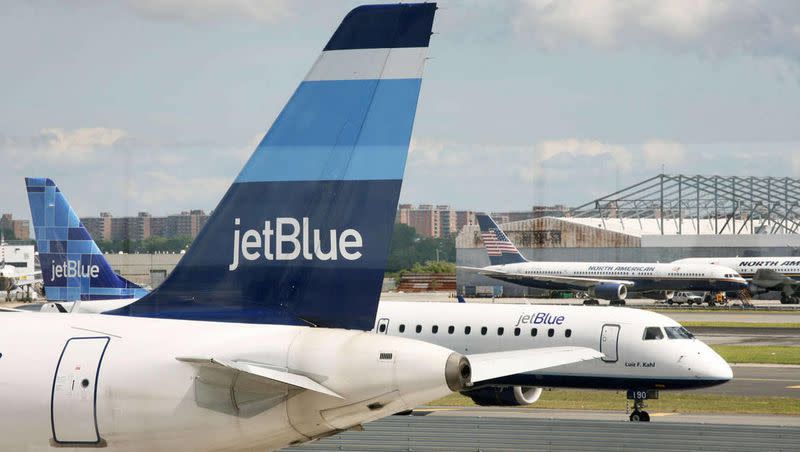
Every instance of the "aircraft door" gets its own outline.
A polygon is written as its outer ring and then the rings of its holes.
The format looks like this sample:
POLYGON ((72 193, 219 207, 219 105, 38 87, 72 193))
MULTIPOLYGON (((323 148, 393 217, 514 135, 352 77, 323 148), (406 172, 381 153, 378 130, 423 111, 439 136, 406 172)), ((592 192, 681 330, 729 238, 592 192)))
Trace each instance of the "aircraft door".
POLYGON ((601 334, 600 347, 600 352, 606 356, 601 360, 611 363, 618 361, 618 339, 620 330, 620 326, 607 324, 608 325, 603 325, 601 334))
POLYGON ((389 320, 388 318, 380 318, 378 322, 376 330, 377 333, 382 334, 388 334, 389 320))
POLYGON ((69 339, 66 343, 58 362, 53 384, 51 400, 51 422, 53 433, 53 439, 56 443, 79 444, 97 444, 101 442, 96 417, 97 381, 102 360, 110 339, 106 337, 80 337, 69 339))

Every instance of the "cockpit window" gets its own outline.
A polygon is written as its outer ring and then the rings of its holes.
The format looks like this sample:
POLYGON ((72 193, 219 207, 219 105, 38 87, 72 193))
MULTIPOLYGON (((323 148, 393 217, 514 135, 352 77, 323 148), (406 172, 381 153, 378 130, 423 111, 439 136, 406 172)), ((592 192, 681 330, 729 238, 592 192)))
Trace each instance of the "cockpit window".
POLYGON ((643 340, 659 340, 664 338, 663 332, 660 327, 645 327, 644 333, 643 340))
POLYGON ((666 327, 664 328, 669 339, 692 339, 694 338, 693 334, 681 326, 677 326, 673 327, 666 327))

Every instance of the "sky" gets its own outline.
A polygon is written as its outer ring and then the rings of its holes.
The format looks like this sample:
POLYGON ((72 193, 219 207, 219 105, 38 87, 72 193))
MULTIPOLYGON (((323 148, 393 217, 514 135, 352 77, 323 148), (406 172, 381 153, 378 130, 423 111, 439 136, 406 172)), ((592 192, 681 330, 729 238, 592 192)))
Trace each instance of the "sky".
MULTIPOLYGON (((578 205, 659 173, 754 176, 800 177, 800 2, 793 0, 752 1, 748 0, 520 0, 498 1, 446 0, 439 2, 400 202, 449 204, 456 208, 484 211, 525 210, 544 204, 578 205)), ((104 2, 40 0, 0 2, 0 211, 29 219, 23 176, 53 177, 81 216, 94 216, 104 210, 121 217, 143 211, 161 215, 192 209, 213 209, 319 53, 340 20, 358 2, 311 0, 121 0, 104 2)))

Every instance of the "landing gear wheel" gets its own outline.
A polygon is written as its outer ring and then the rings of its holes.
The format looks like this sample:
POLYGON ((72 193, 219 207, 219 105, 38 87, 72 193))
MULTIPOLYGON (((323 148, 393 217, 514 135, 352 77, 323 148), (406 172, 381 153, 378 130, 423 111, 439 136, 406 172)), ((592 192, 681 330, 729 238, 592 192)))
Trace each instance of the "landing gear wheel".
POLYGON ((629 418, 631 422, 649 422, 650 418, 649 414, 645 411, 639 411, 637 410, 632 413, 629 418))
POLYGON ((588 300, 584 300, 583 304, 587 306, 595 306, 599 305, 599 301, 595 299, 586 299, 588 300))
POLYGON ((667 300, 667 304, 670 305, 674 304, 673 303, 673 298, 672 300, 671 298, 667 300))

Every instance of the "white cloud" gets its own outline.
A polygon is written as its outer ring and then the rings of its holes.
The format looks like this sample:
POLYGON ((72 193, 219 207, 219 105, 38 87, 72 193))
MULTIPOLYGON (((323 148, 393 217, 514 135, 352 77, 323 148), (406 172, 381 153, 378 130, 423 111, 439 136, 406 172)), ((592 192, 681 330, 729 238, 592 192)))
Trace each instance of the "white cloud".
POLYGON ((643 153, 645 161, 645 166, 651 169, 660 168, 663 164, 667 172, 683 165, 686 160, 686 151, 683 145, 676 142, 660 140, 650 140, 643 144, 643 153))
POLYGON ((585 166, 582 160, 589 158, 603 158, 613 163, 614 167, 623 172, 629 172, 633 166, 633 155, 624 147, 619 145, 603 143, 599 141, 566 138, 568 139, 542 141, 533 147, 528 153, 528 163, 518 168, 518 175, 525 181, 535 181, 546 175, 548 179, 561 178, 568 174, 574 174, 574 168, 585 166), (559 158, 567 158, 572 160, 569 164, 572 170, 566 170, 554 166, 545 168, 549 163, 553 163, 559 158))
POLYGON ((512 20, 514 30, 519 36, 528 37, 541 47, 551 49, 573 45, 586 45, 601 48, 652 46, 716 56, 732 54, 742 54, 762 56, 787 56, 794 58, 800 57, 800 41, 796 38, 800 25, 800 3, 792 0, 776 0, 768 2, 736 0, 521 0, 518 11, 512 20))
POLYGON ((196 23, 205 22, 214 22, 222 20, 242 20, 260 23, 274 23, 290 15, 290 2, 286 0, 129 0, 129 5, 138 13, 145 17, 158 20, 196 23))
POLYGON ((34 136, 14 137, 0 136, 0 156, 13 167, 19 167, 45 158, 63 164, 76 163, 84 161, 94 155, 97 150, 110 148, 124 141, 128 136, 127 132, 121 129, 111 128, 94 127, 68 130, 61 128, 43 128, 34 136))

